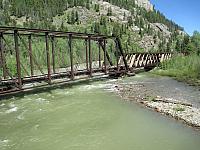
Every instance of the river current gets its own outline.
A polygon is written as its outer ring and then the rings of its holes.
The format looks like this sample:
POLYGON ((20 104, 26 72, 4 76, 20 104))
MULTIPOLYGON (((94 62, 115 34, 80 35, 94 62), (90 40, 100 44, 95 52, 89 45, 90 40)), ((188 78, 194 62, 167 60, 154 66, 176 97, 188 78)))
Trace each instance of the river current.
MULTIPOLYGON (((111 80, 103 80, 105 81, 90 82, 63 88, 59 88, 40 93, 27 95, 22 97, 14 97, 10 99, 0 101, 0 150, 189 150, 199 150, 200 146, 200 132, 168 117, 160 115, 160 114, 144 108, 137 104, 121 100, 119 97, 109 90, 111 80)), ((134 81, 136 77, 130 77, 132 78, 122 80, 134 81)), ((136 80, 141 79, 139 76, 136 80)))

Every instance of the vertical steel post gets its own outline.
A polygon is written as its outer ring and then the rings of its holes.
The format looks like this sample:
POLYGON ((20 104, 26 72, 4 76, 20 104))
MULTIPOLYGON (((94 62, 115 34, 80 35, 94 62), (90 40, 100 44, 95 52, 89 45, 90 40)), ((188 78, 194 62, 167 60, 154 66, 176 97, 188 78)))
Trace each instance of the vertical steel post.
POLYGON ((0 56, 3 70, 3 76, 5 80, 7 76, 6 70, 6 66, 4 52, 3 38, 3 33, 0 33, 0 54, 1 58, 0 56))
MULTIPOLYGON (((119 50, 118 47, 116 47, 116 57, 118 58, 116 60, 117 61, 117 71, 119 71, 119 51, 118 50, 119 50)), ((117 46, 117 45, 116 45, 117 46)))
POLYGON ((99 51, 99 68, 101 68, 101 48, 100 41, 98 41, 99 51))
MULTIPOLYGON (((3 60, 4 62, 3 56, 2 43, 3 45, 2 40, 2 33, 0 33, 0 68, 3 68, 3 60)), ((1 77, 0 75, 0 79, 1 81, 1 77)), ((5 69, 1 70, 4 71, 4 70, 5 69)), ((3 74, 4 74, 4 73, 3 72, 3 74)), ((2 74, 2 76, 3 76, 3 75, 2 74)), ((4 76, 4 78, 5 78, 5 77, 4 76)))
POLYGON ((92 58, 91 45, 91 36, 88 36, 88 40, 89 54, 89 75, 91 78, 92 74, 92 58))
POLYGON ((52 48, 52 59, 53 71, 54 75, 56 73, 55 66, 55 39, 53 35, 51 40, 52 48))
POLYGON ((106 54, 106 40, 104 38, 103 42, 104 54, 104 69, 106 75, 107 73, 107 67, 106 54))
POLYGON ((86 67, 87 71, 89 71, 88 62, 88 44, 87 40, 88 42, 87 38, 85 41, 86 49, 86 67))
POLYGON ((46 47, 46 51, 47 63, 48 74, 47 79, 48 77, 48 83, 51 84, 51 70, 50 59, 49 46, 49 36, 47 31, 45 34, 46 47))
POLYGON ((69 34, 69 44, 70 56, 70 60, 71 64, 70 62, 71 66, 71 78, 73 81, 74 77, 74 69, 73 58, 73 54, 72 41, 72 34, 69 34))
POLYGON ((18 79, 19 89, 22 89, 22 84, 21 73, 20 58, 19 46, 18 39, 18 31, 16 30, 14 30, 14 39, 15 47, 16 61, 17 69, 18 79))
POLYGON ((31 78, 34 74, 34 68, 33 63, 33 59, 32 46, 31 36, 30 34, 28 38, 29 46, 29 56, 30 62, 31 74, 31 78))

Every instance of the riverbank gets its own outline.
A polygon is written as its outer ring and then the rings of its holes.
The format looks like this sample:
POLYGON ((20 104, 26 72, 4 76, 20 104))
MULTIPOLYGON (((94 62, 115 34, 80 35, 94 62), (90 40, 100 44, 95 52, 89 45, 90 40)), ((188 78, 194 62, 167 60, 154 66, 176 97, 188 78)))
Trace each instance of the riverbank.
POLYGON ((170 60, 167 61, 162 63, 159 67, 151 71, 153 73, 159 75, 172 77, 179 81, 182 81, 187 83, 191 85, 200 86, 200 56, 194 54, 182 57, 184 56, 176 56, 170 60))
POLYGON ((182 120, 185 123, 193 127, 200 129, 200 107, 198 107, 187 101, 182 100, 178 100, 174 98, 171 98, 171 96, 167 97, 159 95, 158 94, 153 92, 150 88, 141 82, 130 82, 126 83, 115 81, 117 82, 113 83, 114 90, 123 100, 136 102, 142 104, 142 105, 155 111, 165 115, 170 116, 178 120, 182 120))

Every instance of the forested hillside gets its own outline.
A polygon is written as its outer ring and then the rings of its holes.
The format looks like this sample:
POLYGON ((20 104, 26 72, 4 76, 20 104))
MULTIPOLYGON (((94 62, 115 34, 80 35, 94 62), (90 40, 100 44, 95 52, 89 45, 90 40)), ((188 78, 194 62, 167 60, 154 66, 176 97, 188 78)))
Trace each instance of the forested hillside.
MULTIPOLYGON (((141 52, 145 51, 160 52, 171 52, 169 51, 177 52, 189 50, 192 52, 191 47, 195 45, 191 43, 192 39, 184 31, 184 29, 172 21, 167 19, 164 15, 153 7, 148 0, 55 0, 4 0, 0 0, 0 26, 11 26, 46 29, 90 33, 109 35, 117 36, 121 39, 124 52, 141 52), (146 9, 149 8, 144 6, 142 2, 139 6, 139 1, 147 1, 150 9, 146 9)), ((81 59, 82 52, 81 51, 82 43, 76 42, 74 44, 75 53, 74 57, 81 59)), ((39 53, 44 46, 44 41, 38 41, 37 48, 35 48, 35 53, 39 53)), ((108 51, 112 52, 114 48, 114 43, 108 43, 108 51)), ((63 49, 66 45, 62 41, 58 48, 63 49)), ((8 53, 6 55, 8 60, 13 56, 8 53)), ((63 66, 69 64, 66 61, 63 66)), ((93 49, 94 53, 99 50, 93 49)), ((11 60, 10 65, 11 67, 13 65, 11 60)), ((20 51, 24 51, 22 47, 20 51)))
POLYGON ((4 26, 6 25, 13 26, 20 26, 32 28, 38 28, 58 30, 63 30, 65 31, 70 30, 82 32, 86 32, 120 36, 127 50, 130 49, 134 49, 137 51, 147 51, 152 50, 169 51, 175 47, 174 42, 176 38, 183 30, 183 28, 179 26, 172 21, 166 19, 164 15, 158 11, 153 8, 153 10, 147 10, 143 7, 139 7, 134 0, 88 0, 39 0, 35 1, 29 0, 0 0, 0 5, 1 9, 0 14, 1 21, 0 24, 4 26), (116 5, 120 8, 124 8, 120 10, 121 15, 123 15, 123 19, 115 19, 117 14, 115 10, 116 5), (62 16, 62 21, 57 19, 62 16), (132 36, 136 36, 135 40, 132 36), (134 41, 131 43, 127 41, 134 41), (85 19, 82 18, 86 15, 85 19), (79 13, 85 11, 81 14, 79 13), (124 11, 125 8, 127 11, 124 11), (107 1, 108 3, 104 3, 107 1))

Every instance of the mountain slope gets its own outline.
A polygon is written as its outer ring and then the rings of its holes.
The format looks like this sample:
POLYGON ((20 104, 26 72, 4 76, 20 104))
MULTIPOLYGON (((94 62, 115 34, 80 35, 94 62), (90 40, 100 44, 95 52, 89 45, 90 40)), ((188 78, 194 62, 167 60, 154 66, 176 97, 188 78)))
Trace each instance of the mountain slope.
POLYGON ((122 39, 123 47, 127 52, 140 51, 174 51, 176 46, 177 40, 182 41, 184 33, 182 27, 167 19, 160 12, 155 10, 149 0, 78 0, 45 0, 47 1, 37 0, 37 2, 30 0, 0 0, 1 12, 0 10, 1 25, 19 26, 34 28, 47 28, 55 30, 74 31, 80 32, 95 33, 118 36, 122 39))

